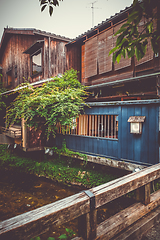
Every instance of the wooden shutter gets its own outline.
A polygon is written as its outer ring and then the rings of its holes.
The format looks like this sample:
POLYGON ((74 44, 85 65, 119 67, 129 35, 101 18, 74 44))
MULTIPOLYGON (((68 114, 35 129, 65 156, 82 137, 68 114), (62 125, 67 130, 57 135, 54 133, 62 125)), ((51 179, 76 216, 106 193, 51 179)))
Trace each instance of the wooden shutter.
POLYGON ((100 74, 111 71, 112 69, 112 55, 109 55, 109 51, 113 48, 113 29, 109 29, 109 30, 102 33, 98 36, 98 60, 99 72, 100 74))
MULTIPOLYGON (((117 61, 115 62, 114 67, 115 70, 119 70, 119 69, 127 67, 131 65, 131 58, 128 58, 128 56, 126 56, 125 60, 123 56, 122 56, 120 61, 118 65, 117 61)), ((119 24, 114 27, 114 33, 116 33, 121 27, 125 22, 124 22, 120 24, 119 24)), ((118 36, 119 35, 114 36, 113 41, 113 47, 117 46, 116 45, 116 41, 118 36)))
POLYGON ((89 40, 85 43, 85 76, 86 78, 91 77, 97 75, 97 37, 95 37, 89 40))
MULTIPOLYGON (((146 53, 144 57, 138 61, 136 57, 135 58, 135 66, 137 66, 144 63, 149 61, 153 59, 153 51, 152 49, 150 39, 147 45, 146 53)), ((140 32, 142 32, 144 24, 145 24, 145 19, 144 18, 140 21, 139 25, 138 30, 140 32)), ((154 27, 155 29, 155 25, 154 23, 154 27)))

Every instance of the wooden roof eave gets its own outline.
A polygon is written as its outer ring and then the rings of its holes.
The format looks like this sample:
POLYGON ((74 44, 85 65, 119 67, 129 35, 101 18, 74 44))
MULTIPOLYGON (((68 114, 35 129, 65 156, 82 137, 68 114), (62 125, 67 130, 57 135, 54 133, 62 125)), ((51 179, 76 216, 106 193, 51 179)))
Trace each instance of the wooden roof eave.
MULTIPOLYGON (((106 82, 102 83, 89 86, 86 85, 86 87, 90 90, 97 88, 100 88, 113 85, 119 85, 123 83, 134 81, 137 81, 147 78, 157 77, 160 76, 160 72, 155 72, 157 73, 153 73, 140 76, 132 77, 125 79, 108 82, 106 82)), ((107 78, 106 79, 107 81, 107 78)))

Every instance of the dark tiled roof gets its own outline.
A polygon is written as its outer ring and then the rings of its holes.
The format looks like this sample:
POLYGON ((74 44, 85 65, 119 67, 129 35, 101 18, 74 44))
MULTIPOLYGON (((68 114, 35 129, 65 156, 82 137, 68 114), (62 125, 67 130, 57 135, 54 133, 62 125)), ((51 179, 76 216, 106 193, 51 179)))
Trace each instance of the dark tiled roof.
POLYGON ((64 37, 64 36, 57 35, 52 33, 39 30, 32 28, 4 28, 4 32, 1 40, 0 49, 0 61, 1 63, 1 58, 3 54, 4 50, 9 38, 12 34, 29 35, 37 35, 46 37, 50 37, 57 40, 63 41, 67 43, 71 41, 72 41, 72 39, 64 37))
POLYGON ((102 27, 108 23, 109 23, 119 17, 124 14, 130 10, 131 10, 132 6, 132 4, 130 7, 126 7, 125 9, 120 11, 119 13, 115 13, 115 15, 110 17, 111 18, 108 18, 104 21, 103 21, 99 24, 95 26, 89 30, 81 34, 70 42, 68 44, 75 42, 83 38, 84 38, 84 36, 91 34, 95 31, 101 27, 102 27))

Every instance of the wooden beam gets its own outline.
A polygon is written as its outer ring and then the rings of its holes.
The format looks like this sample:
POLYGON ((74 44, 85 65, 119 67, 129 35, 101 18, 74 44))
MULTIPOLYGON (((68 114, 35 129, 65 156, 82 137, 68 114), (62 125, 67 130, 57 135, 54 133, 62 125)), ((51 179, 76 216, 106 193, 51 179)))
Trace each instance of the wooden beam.
POLYGON ((109 239, 113 237, 130 225, 138 220, 150 212, 160 204, 160 190, 158 191, 152 195, 151 199, 151 203, 146 206, 141 203, 136 203, 126 209, 122 210, 121 212, 116 214, 100 224, 97 229, 97 236, 96 240, 109 239))
POLYGON ((62 224, 80 216, 90 211, 90 202, 88 196, 84 193, 79 193, 74 195, 58 201, 44 206, 31 211, 9 219, 4 221, 0 222, 0 239, 9 239, 8 236, 10 236, 10 230, 12 230, 11 235, 12 239, 16 238, 16 240, 29 239, 33 237, 37 236, 41 234, 52 225, 54 224, 55 226, 62 225, 62 224))
POLYGON ((150 183, 146 184, 146 185, 141 187, 136 190, 136 200, 141 202, 145 204, 146 205, 150 203, 150 183))
POLYGON ((118 234, 115 238, 114 236, 114 240, 130 240, 141 239, 144 234, 151 228, 154 226, 157 221, 159 221, 160 217, 160 207, 158 207, 146 216, 140 219, 133 224, 125 230, 125 232, 118 234))

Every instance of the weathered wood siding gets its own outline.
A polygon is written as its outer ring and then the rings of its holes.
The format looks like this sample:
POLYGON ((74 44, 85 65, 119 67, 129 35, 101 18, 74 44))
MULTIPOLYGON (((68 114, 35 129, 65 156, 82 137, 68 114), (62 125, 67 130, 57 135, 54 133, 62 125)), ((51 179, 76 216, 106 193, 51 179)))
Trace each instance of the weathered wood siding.
POLYGON ((10 80, 12 83, 10 87, 14 88, 25 80, 29 80, 30 82, 34 82, 38 81, 42 79, 46 79, 50 77, 55 76, 59 73, 63 74, 67 70, 66 57, 66 41, 57 40, 50 37, 45 37, 37 35, 17 34, 11 34, 11 36, 7 43, 2 59, 2 65, 3 71, 2 69, 3 79, 4 84, 7 88, 8 83, 7 78, 7 74, 9 73, 10 80), (44 40, 44 43, 42 47, 42 72, 32 76, 31 69, 30 54, 22 53, 34 44, 38 40, 44 40))
MULTIPOLYGON (((151 73, 160 70, 160 66, 159 57, 155 58, 151 46, 150 41, 147 46, 146 54, 143 59, 138 62, 135 57, 129 59, 122 56, 119 65, 116 61, 113 65, 112 59, 112 55, 109 55, 110 50, 116 45, 116 41, 118 36, 114 36, 114 35, 126 21, 125 15, 124 18, 119 20, 120 21, 113 22, 105 28, 101 30, 100 27, 97 27, 93 34, 87 34, 83 36, 84 39, 79 43, 75 41, 75 42, 67 46, 68 49, 72 49, 73 53, 69 52, 71 57, 69 66, 81 70, 81 81, 86 85, 91 85, 108 82, 113 82, 118 80, 140 75, 151 73), (76 52, 76 47, 79 48, 79 44, 81 44, 81 62, 79 63, 77 62, 77 57, 74 53, 76 52), (74 62, 78 63, 79 67, 76 63, 76 67, 74 62), (74 47, 71 46, 74 45, 74 47)), ((144 21, 140 21, 139 31, 141 32, 144 21)), ((156 23, 153 24, 156 25, 156 23)))
MULTIPOLYGON (((103 114, 110 115, 118 115, 118 139, 115 139, 87 136, 67 135, 65 136, 67 147, 73 150, 82 152, 94 155, 98 155, 116 159, 127 160, 138 163, 155 164, 159 162, 159 149, 158 142, 159 120, 159 108, 158 104, 143 104, 143 100, 140 104, 127 104, 123 101, 120 105, 116 104, 105 106, 95 106, 85 110, 85 114, 94 115, 99 115, 103 114), (130 133, 130 123, 127 122, 130 116, 146 116, 146 119, 142 127, 142 134, 138 135, 130 133)), ((58 135, 56 142, 57 146, 61 146, 64 136, 58 135)))
POLYGON ((98 37, 98 60, 99 74, 102 74, 108 72, 112 70, 112 55, 109 55, 109 52, 112 47, 113 49, 113 28, 112 28, 107 31, 101 33, 98 37))
POLYGON ((72 68, 78 71, 78 78, 80 82, 81 80, 81 45, 77 44, 73 44, 71 45, 67 45, 66 48, 67 48, 66 59, 67 69, 71 69, 72 68))
POLYGON ((11 71, 12 81, 12 87, 15 87, 24 81, 25 78, 27 81, 30 76, 30 59, 29 55, 25 54, 22 53, 28 48, 36 41, 36 37, 35 36, 31 36, 16 34, 18 35, 12 35, 8 42, 5 50, 5 54, 3 56, 2 61, 2 65, 3 71, 2 69, 3 79, 4 85, 7 86, 7 72, 11 71))
MULTIPOLYGON (((117 61, 116 61, 114 65, 114 69, 115 71, 121 69, 131 66, 131 58, 127 58, 127 56, 125 59, 122 55, 121 60, 118 64, 117 61)), ((126 20, 125 22, 123 21, 122 23, 118 24, 115 26, 114 27, 114 34, 119 30, 124 23, 126 23, 126 20)), ((116 43, 118 36, 118 35, 117 35, 113 37, 113 47, 117 46, 116 45, 116 43)), ((110 47, 110 49, 111 51, 112 47, 110 47)))

